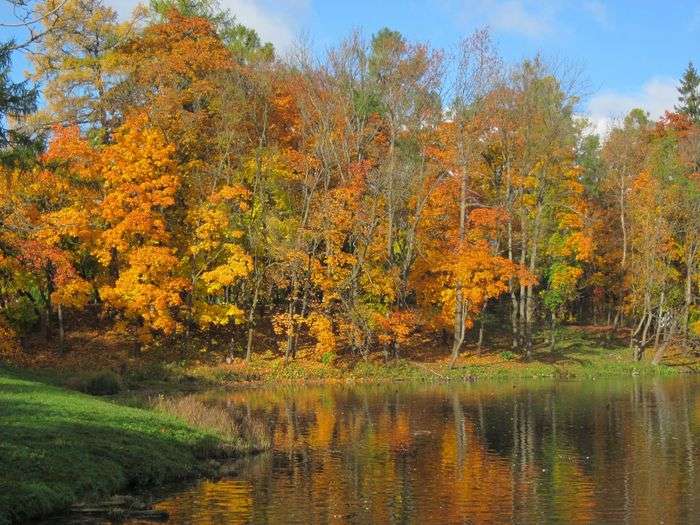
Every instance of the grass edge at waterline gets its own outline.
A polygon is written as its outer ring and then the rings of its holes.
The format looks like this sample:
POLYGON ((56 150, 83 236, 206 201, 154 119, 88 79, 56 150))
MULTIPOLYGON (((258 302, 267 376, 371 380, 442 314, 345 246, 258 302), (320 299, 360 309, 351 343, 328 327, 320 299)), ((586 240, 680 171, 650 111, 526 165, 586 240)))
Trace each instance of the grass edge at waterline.
MULTIPOLYGON (((78 501, 102 498, 123 490, 151 486, 203 474, 203 459, 220 454, 226 442, 216 433, 190 427, 176 418, 164 413, 123 406, 87 395, 28 379, 23 374, 0 368, 0 427, 2 431, 0 442, 0 524, 17 522, 62 511, 78 501)), ((230 446, 225 448, 228 454, 236 454, 230 446)))

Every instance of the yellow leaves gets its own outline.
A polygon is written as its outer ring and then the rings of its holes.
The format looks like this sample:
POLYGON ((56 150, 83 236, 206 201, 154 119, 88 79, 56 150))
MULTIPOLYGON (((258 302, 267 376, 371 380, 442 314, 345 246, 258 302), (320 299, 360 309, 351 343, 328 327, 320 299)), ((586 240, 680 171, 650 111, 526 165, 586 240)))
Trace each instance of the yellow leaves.
POLYGON ((92 286, 86 281, 80 278, 75 278, 61 286, 52 294, 51 299, 54 304, 59 304, 65 307, 80 309, 84 307, 89 300, 93 292, 92 286))
POLYGON ((191 213, 190 220, 195 226, 194 237, 195 241, 189 247, 189 251, 194 255, 214 250, 222 243, 226 236, 230 221, 229 214, 223 209, 203 206, 191 213))
POLYGON ((253 260, 237 241, 243 237, 244 232, 236 226, 242 221, 241 211, 247 211, 247 204, 244 199, 249 198, 249 191, 241 185, 224 185, 217 190, 204 202, 189 212, 188 221, 194 231, 187 248, 191 256, 189 262, 194 284, 192 302, 193 316, 198 325, 204 328, 213 325, 224 325, 233 320, 238 323, 242 318, 244 312, 232 302, 230 287, 235 286, 253 270, 253 260))
POLYGON ((252 269, 252 259, 241 247, 235 244, 227 243, 222 248, 229 254, 225 263, 217 266, 213 269, 202 274, 202 279, 205 284, 207 294, 215 294, 221 291, 225 286, 229 286, 233 284, 239 279, 248 275, 252 269))
POLYGON ((244 316, 244 311, 234 304, 224 304, 208 303, 204 301, 198 301, 193 307, 193 316, 199 326, 205 329, 214 326, 225 326, 232 320, 237 323, 242 321, 244 316))
POLYGON ((314 312, 305 320, 309 327, 310 335, 316 340, 315 349, 316 354, 320 356, 328 352, 335 352, 336 346, 336 338, 333 329, 333 324, 331 318, 319 312, 314 312))
POLYGON ((248 207, 246 200, 250 198, 250 191, 242 185, 225 185, 210 196, 210 201, 214 204, 218 204, 224 201, 239 201, 239 206, 241 211, 247 211, 248 207))
POLYGON ((7 359, 16 356, 20 353, 20 345, 15 332, 3 317, 0 317, 0 358, 7 359))
POLYGON ((530 208, 534 208, 537 204, 537 199, 536 195, 532 194, 524 194, 521 198, 521 204, 526 207, 530 208))
POLYGON ((578 267, 563 265, 557 265, 550 276, 550 288, 557 290, 567 290, 575 288, 577 282, 583 274, 583 270, 578 267))
POLYGON ((146 246, 133 250, 129 256, 128 267, 121 273, 114 286, 104 286, 99 290, 102 298, 113 307, 124 311, 128 318, 141 318, 147 328, 169 334, 179 330, 181 326, 175 317, 176 308, 182 306, 182 293, 189 289, 188 281, 177 276, 178 260, 172 249, 166 247, 146 246))
POLYGON ((689 326, 690 331, 695 335, 699 337, 700 337, 700 319, 691 323, 689 326))
POLYGON ((35 235, 37 239, 47 244, 53 245, 57 245, 61 239, 67 236, 77 238, 86 241, 94 237, 95 232, 90 221, 89 211, 78 207, 70 206, 56 211, 44 214, 41 219, 41 226, 35 235))

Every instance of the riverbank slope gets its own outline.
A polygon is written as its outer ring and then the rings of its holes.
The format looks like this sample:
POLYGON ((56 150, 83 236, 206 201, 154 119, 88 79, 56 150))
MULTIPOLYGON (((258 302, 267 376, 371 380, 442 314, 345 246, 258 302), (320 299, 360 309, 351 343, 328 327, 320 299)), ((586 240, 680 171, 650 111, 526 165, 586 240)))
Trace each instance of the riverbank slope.
POLYGON ((167 414, 118 405, 110 402, 29 379, 23 374, 0 369, 0 473, 0 524, 17 522, 62 511, 75 502, 105 497, 122 490, 156 485, 164 482, 187 478, 199 473, 203 459, 218 452, 223 440, 214 433, 193 429, 167 414))

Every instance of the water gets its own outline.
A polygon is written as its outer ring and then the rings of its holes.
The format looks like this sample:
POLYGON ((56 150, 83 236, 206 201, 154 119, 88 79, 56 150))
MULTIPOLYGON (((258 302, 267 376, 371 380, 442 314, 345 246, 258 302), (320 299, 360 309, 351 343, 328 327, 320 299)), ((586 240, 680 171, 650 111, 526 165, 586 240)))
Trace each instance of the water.
POLYGON ((630 380, 574 382, 480 383, 457 386, 386 386, 282 388, 207 394, 206 400, 266 421, 275 450, 238 462, 233 475, 219 481, 201 481, 180 490, 155 506, 169 511, 172 522, 204 524, 281 523, 700 523, 700 380, 694 377, 665 380, 630 380))

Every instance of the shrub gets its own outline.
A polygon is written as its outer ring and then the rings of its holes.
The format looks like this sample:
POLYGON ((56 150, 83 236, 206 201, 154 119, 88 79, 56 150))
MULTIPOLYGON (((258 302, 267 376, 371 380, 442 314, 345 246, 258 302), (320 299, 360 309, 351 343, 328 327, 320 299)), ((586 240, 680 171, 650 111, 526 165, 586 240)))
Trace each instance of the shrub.
POLYGON ((511 351, 507 350, 500 352, 499 356, 504 360, 511 360, 516 359, 517 355, 511 351))
POLYGON ((122 387, 121 380, 118 375, 111 371, 101 371, 88 376, 83 381, 80 390, 91 395, 113 395, 119 393, 122 387))
POLYGON ((16 334, 12 327, 0 316, 0 360, 5 359, 11 359, 17 356, 20 352, 20 346, 17 340, 16 334))
POLYGON ((6 318, 13 327, 20 332, 24 332, 28 331, 35 326, 39 319, 33 304, 29 298, 25 297, 20 297, 9 304, 5 309, 4 313, 6 318))
POLYGON ((210 432, 215 432, 229 442, 236 445, 238 450, 262 450, 270 447, 271 441, 264 425, 260 421, 250 420, 242 413, 237 413, 235 407, 225 407, 216 403, 211 404, 204 402, 193 395, 169 397, 161 395, 150 401, 151 407, 157 411, 171 415, 185 422, 190 426, 210 432))

